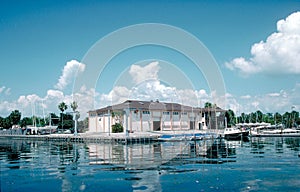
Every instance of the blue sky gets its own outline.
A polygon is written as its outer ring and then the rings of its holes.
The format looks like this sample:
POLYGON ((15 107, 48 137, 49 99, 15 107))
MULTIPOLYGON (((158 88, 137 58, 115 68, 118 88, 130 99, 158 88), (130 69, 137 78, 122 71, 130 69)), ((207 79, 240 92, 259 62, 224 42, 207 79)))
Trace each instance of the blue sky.
MULTIPOLYGON (((259 109, 264 112, 289 111, 293 105, 299 112, 300 108, 300 89, 299 62, 295 64, 294 59, 299 53, 299 33, 296 28, 300 28, 297 16, 291 18, 289 23, 282 24, 282 31, 278 31, 277 22, 286 19, 292 14, 300 10, 300 1, 171 1, 54 1, 0 1, 0 54, 1 60, 0 83, 0 116, 6 116, 16 107, 26 115, 31 115, 33 103, 37 106, 36 112, 41 111, 39 106, 43 105, 46 112, 52 111, 57 112, 57 103, 63 100, 69 103, 72 99, 72 75, 76 72, 73 67, 78 67, 85 71, 83 58, 96 42, 118 29, 132 25, 146 23, 162 23, 180 28, 195 36, 204 44, 214 57, 222 73, 226 88, 229 103, 225 108, 233 108, 236 112, 243 111, 247 112, 259 109), (267 40, 273 33, 282 33, 296 38, 285 43, 279 39, 267 40), (270 62, 263 60, 267 57, 260 55, 258 46, 251 51, 251 46, 262 41, 261 45, 274 61, 270 62), (279 47, 292 54, 286 54, 287 60, 283 60, 273 46, 279 47), (288 31, 293 24, 297 27, 288 31)), ((129 91, 133 88, 124 86, 120 80, 125 76, 134 77, 130 70, 134 63, 143 67, 158 60, 160 64, 154 64, 140 71, 149 70, 150 74, 157 73, 157 75, 148 77, 156 80, 160 79, 160 75, 168 76, 168 73, 162 74, 171 66, 163 63, 169 62, 184 74, 192 83, 196 92, 201 92, 203 101, 210 100, 211 94, 204 77, 195 69, 190 61, 172 50, 157 46, 141 46, 143 47, 129 49, 116 56, 107 66, 101 75, 95 90, 86 90, 86 93, 95 94, 98 107, 108 104, 113 94, 119 89, 116 101, 122 101, 122 91, 129 91)), ((162 91, 157 95, 153 94, 154 99, 166 100, 169 87, 162 82, 155 84, 162 91)), ((81 106, 82 114, 90 109, 81 106)), ((138 95, 138 99, 148 99, 148 97, 138 95)))

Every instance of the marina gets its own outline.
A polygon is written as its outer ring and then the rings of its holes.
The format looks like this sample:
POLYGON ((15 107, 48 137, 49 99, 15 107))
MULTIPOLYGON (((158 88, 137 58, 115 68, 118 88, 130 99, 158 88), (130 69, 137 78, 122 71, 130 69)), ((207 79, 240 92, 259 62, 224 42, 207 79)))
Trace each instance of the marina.
POLYGON ((300 191, 300 62, 300 1, 195 1, 191 0, 159 1, 78 1, 28 0, 24 1, 1 1, 1 16, 0 45, 1 49, 0 92, 0 192, 33 192, 37 191, 86 192, 128 191, 139 192, 192 192, 239 191, 243 192, 264 191, 300 191))

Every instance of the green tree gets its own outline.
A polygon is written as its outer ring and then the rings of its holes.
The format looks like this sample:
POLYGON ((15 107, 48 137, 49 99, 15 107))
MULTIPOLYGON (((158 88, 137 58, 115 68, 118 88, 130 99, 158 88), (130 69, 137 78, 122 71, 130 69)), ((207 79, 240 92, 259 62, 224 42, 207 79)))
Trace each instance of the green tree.
POLYGON ((58 129, 59 128, 63 130, 69 129, 73 128, 73 115, 68 113, 66 114, 62 114, 63 118, 62 116, 63 120, 63 125, 62 123, 61 121, 58 125, 58 129))
POLYGON ((245 123, 246 122, 247 116, 245 113, 241 113, 241 115, 239 119, 242 120, 238 122, 245 123))
POLYGON ((63 119, 63 113, 66 109, 67 111, 68 106, 63 102, 61 102, 58 106, 58 107, 61 112, 61 128, 63 129, 64 124, 63 119))
POLYGON ((115 118, 115 121, 121 124, 123 124, 124 118, 124 112, 122 111, 111 111, 111 115, 114 120, 115 118))
POLYGON ((54 113, 50 113, 50 118, 51 116, 50 120, 51 118, 51 125, 58 125, 59 123, 59 117, 54 113))
POLYGON ((117 124, 112 125, 112 133, 116 133, 123 132, 124 128, 123 127, 120 123, 115 123, 117 124))
POLYGON ((26 127, 28 125, 32 125, 32 118, 28 117, 24 117, 20 122, 20 126, 22 127, 26 127))
POLYGON ((207 102, 204 104, 204 108, 212 108, 213 106, 213 104, 209 102, 207 102))
POLYGON ((3 128, 4 120, 4 118, 2 117, 0 117, 0 128, 3 128))
POLYGON ((276 112, 274 115, 274 123, 275 125, 280 124, 284 123, 282 121, 282 115, 280 113, 276 112))
POLYGON ((84 120, 80 121, 78 121, 78 132, 85 132, 88 128, 88 124, 89 120, 87 116, 84 120))
POLYGON ((3 117, 2 126, 4 129, 8 129, 11 128, 11 123, 8 117, 4 118, 3 117))
POLYGON ((236 120, 234 112, 230 109, 225 112, 225 116, 227 121, 227 127, 231 127, 235 125, 235 122, 236 120))
POLYGON ((263 120, 263 114, 259 109, 258 112, 257 110, 255 114, 256 118, 255 122, 260 122, 260 124, 263 120))
POLYGON ((268 123, 272 123, 270 124, 274 125, 274 118, 272 113, 265 113, 267 114, 263 114, 263 116, 262 121, 268 123))
POLYGON ((290 115, 291 115, 291 127, 297 127, 297 122, 296 124, 298 117, 299 119, 299 112, 293 110, 290 115))
POLYGON ((14 111, 13 110, 9 116, 8 115, 9 122, 10 120, 11 125, 16 125, 20 123, 21 117, 21 112, 17 111, 19 110, 15 110, 14 111))
POLYGON ((73 101, 70 106, 71 106, 71 107, 73 111, 74 113, 78 107, 78 106, 77 102, 73 101))

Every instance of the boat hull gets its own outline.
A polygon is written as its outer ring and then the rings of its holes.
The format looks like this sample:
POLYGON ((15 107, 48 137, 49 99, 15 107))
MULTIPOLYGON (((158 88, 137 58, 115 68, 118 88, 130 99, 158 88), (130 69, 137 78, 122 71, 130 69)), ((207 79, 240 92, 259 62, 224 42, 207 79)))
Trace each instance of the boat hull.
POLYGON ((292 129, 283 129, 281 130, 264 131, 259 132, 253 131, 251 133, 252 138, 253 137, 300 137, 300 130, 292 129))
POLYGON ((243 137, 242 134, 243 133, 233 133, 229 134, 225 134, 224 137, 226 139, 241 139, 243 137))
POLYGON ((226 128, 224 132, 224 138, 228 140, 230 139, 231 140, 240 140, 249 136, 249 131, 245 130, 240 130, 236 128, 226 128))
POLYGON ((281 133, 277 134, 269 134, 259 133, 257 134, 251 134, 251 137, 300 137, 300 136, 299 132, 298 134, 279 134, 281 133))

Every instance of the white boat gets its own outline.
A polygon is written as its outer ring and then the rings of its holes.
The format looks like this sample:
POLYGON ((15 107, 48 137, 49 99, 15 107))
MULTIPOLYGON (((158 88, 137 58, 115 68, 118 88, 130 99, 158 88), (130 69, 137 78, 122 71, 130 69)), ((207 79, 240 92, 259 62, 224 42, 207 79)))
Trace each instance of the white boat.
POLYGON ((258 127, 256 128, 251 130, 251 136, 256 137, 300 137, 300 129, 288 128, 283 129, 285 128, 262 127, 258 127))
POLYGON ((193 134, 192 133, 188 134, 164 134, 158 137, 158 140, 161 141, 167 141, 171 142, 176 141, 184 141, 201 140, 203 138, 203 134, 197 133, 193 134))
POLYGON ((224 133, 224 138, 227 139, 239 139, 239 140, 248 136, 249 135, 249 131, 245 129, 240 129, 236 127, 232 127, 230 128, 225 128, 224 133))

